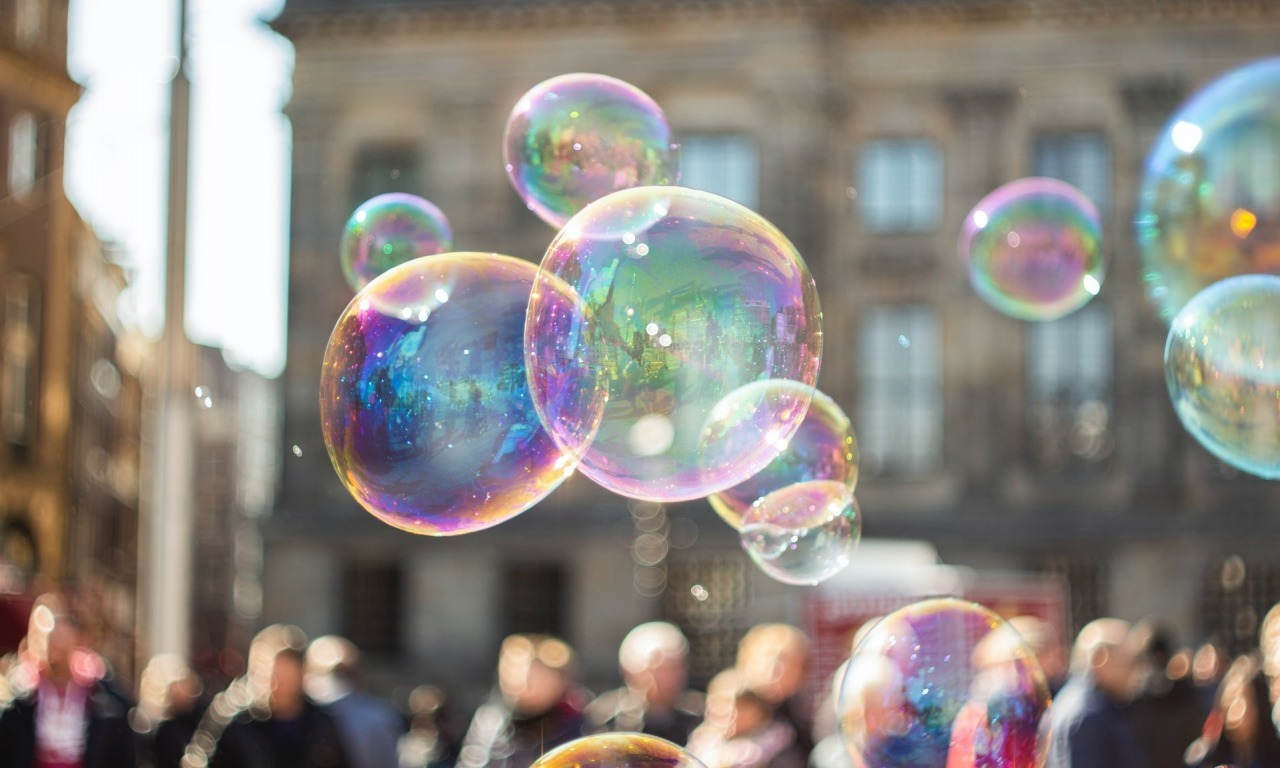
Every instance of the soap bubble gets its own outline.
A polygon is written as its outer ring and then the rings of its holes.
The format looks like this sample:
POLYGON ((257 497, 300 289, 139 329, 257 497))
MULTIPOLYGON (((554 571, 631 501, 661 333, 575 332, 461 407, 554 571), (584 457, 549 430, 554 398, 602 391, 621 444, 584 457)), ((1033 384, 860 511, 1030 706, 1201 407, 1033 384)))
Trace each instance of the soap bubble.
POLYGON ((640 733, 628 732, 616 732, 588 736, 571 741, 548 752, 534 762, 531 768, 705 768, 703 764, 688 751, 665 739, 640 733))
POLYGON ((360 205, 347 221, 342 234, 339 251, 343 274, 352 289, 358 291, 379 275, 391 268, 416 258, 448 252, 452 247, 452 233, 446 217, 434 204, 418 196, 404 193, 388 193, 371 198, 360 205))
POLYGON ((967 266, 970 282, 980 297, 998 311, 1017 319, 1039 321, 1057 319, 1083 306, 1100 291, 1105 269, 1100 218, 1095 206, 1084 194, 1065 182, 1049 178, 1027 178, 1005 184, 982 199, 965 218, 958 249, 967 266))
POLYGON ((1280 274, 1280 58, 1271 58, 1234 70, 1211 83, 1181 106, 1168 122, 1147 157, 1135 225, 1148 295, 1163 318, 1170 320, 1193 295, 1220 279, 1243 274, 1280 274))
POLYGON ((951 598, 938 598, 917 602, 889 614, 867 631, 848 664, 839 695, 839 723, 849 751, 869 768, 935 768, 951 765, 981 766, 985 768, 1031 768, 1039 764, 1038 725, 1051 700, 1042 670, 1029 647, 1009 624, 979 604, 951 598))
POLYGON ((768 464, 800 425, 816 380, 821 356, 821 314, 814 280, 794 247, 771 223, 743 206, 710 193, 675 187, 644 187, 614 193, 588 206, 561 230, 544 257, 529 307, 525 338, 533 401, 554 439, 570 454, 584 456, 579 471, 600 485, 624 496, 657 501, 689 500, 738 484, 768 464), (800 382, 803 402, 766 407, 729 428, 750 431, 753 441, 703 434, 716 406, 737 388, 772 377, 800 382), (730 456, 721 446, 751 445, 743 455, 730 456), (642 230, 628 231, 627 222, 642 222, 642 230))
POLYGON ((535 86, 519 100, 508 119, 503 142, 507 175, 517 193, 540 218, 558 229, 587 204, 615 191, 640 186, 675 184, 677 177, 677 152, 667 120, 660 107, 649 96, 629 83, 600 74, 578 73, 554 77, 535 86))
POLYGON ((1280 479, 1280 277, 1269 275, 1248 275, 1224 279, 1195 295, 1173 319, 1165 350, 1165 378, 1174 407, 1186 430, 1217 458, 1246 472, 1268 479, 1280 479))
POLYGON ((740 527, 740 542, 754 563, 772 578, 788 584, 811 585, 826 580, 845 568, 861 536, 861 516, 851 491, 843 481, 811 480, 790 485, 770 493, 751 506, 743 516, 740 527))
MULTIPOLYGON (((857 485, 859 453, 851 421, 832 399, 820 391, 814 391, 805 416, 798 429, 785 444, 778 456, 762 470, 738 485, 708 496, 708 500, 715 511, 735 529, 740 527, 743 516, 753 503, 772 492, 792 484, 812 480, 838 480, 852 492, 857 485)), ((764 383, 769 389, 793 393, 791 397, 799 401, 807 388, 795 381, 772 380, 764 383)))
POLYGON ((450 253, 415 260, 385 272, 358 293, 339 318, 325 350, 320 385, 321 426, 329 454, 341 482, 368 511, 386 523, 410 532, 444 536, 481 530, 507 520, 542 499, 572 473, 574 461, 560 451, 540 424, 530 398, 523 361, 523 323, 536 270, 531 263, 498 254, 450 253))

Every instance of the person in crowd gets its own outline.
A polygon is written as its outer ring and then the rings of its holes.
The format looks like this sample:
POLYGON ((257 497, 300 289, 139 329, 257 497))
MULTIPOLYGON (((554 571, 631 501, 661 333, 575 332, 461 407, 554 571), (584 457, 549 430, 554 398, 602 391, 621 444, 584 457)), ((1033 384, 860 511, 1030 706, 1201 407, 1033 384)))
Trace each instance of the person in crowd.
POLYGON ((800 745, 796 728, 784 718, 775 717, 774 705, 753 690, 744 674, 739 670, 731 668, 716 675, 708 685, 704 721, 689 738, 688 750, 708 768, 804 768, 808 762, 808 751, 800 745))
POLYGON ((813 747, 812 732, 812 719, 802 695, 808 668, 810 640, 800 629, 785 623, 768 623, 758 625, 750 629, 739 642, 735 667, 742 675, 746 685, 772 709, 774 718, 785 721, 795 730, 798 747, 806 756, 813 747))
POLYGON ((405 729, 403 720, 390 705, 360 689, 359 662, 360 654, 355 645, 347 639, 334 635, 327 635, 314 639, 307 649, 305 689, 310 699, 321 706, 335 721, 346 752, 354 768, 383 768, 396 765, 398 742, 405 729))
POLYGON ((840 689, 850 662, 847 660, 840 664, 832 676, 828 695, 824 700, 824 706, 815 716, 814 740, 815 744, 809 755, 808 768, 854 768, 854 763, 847 741, 838 726, 839 702, 840 689))
POLYGON ((637 626, 624 637, 619 649, 619 663, 624 685, 597 697, 588 707, 586 713, 590 729, 596 731, 622 731, 641 732, 684 745, 702 717, 703 696, 687 689, 688 640, 675 625, 665 622, 649 622, 637 626))
POLYGON ((11 676, 18 688, 0 717, 0 765, 13 768, 131 768, 136 765, 135 737, 127 718, 131 704, 104 681, 105 665, 97 655, 83 646, 80 625, 59 597, 50 595, 37 600, 30 617, 26 653, 21 669, 11 676))
POLYGON ((459 741, 450 727, 445 711, 447 699, 443 689, 430 685, 420 685, 410 692, 408 699, 410 718, 408 731, 401 737, 398 748, 400 768, 453 768, 457 760, 460 747, 459 741))
POLYGON ((584 734, 584 708, 590 697, 574 681, 574 653, 570 646, 558 638, 535 634, 517 634, 506 637, 500 648, 498 666, 498 686, 489 699, 476 710, 464 738, 457 765, 463 768, 526 768, 547 751, 584 734))
POLYGON ((144 762, 155 768, 178 768, 188 743, 194 735, 204 712, 203 685, 199 677, 184 660, 174 654, 161 654, 151 659, 141 676, 138 707, 134 712, 134 728, 144 736, 144 762))
POLYGON ((188 756, 196 763, 206 760, 213 768, 348 768, 352 765, 345 751, 335 723, 329 715, 306 697, 304 692, 305 638, 296 627, 274 625, 261 631, 251 645, 246 680, 234 682, 228 696, 211 704, 210 710, 215 717, 228 720, 218 736, 206 740, 199 730, 188 749, 188 756), (247 702, 247 706, 231 714, 236 701, 247 702))
POLYGON ((1103 618, 1091 622, 1080 631, 1072 651, 1070 676, 1049 711, 1047 768, 1145 768, 1147 762, 1126 706, 1132 697, 1134 685, 1134 660, 1127 642, 1129 623, 1113 618, 1103 618))
POLYGON ((1236 768, 1274 768, 1280 765, 1280 741, 1269 717, 1272 707, 1268 686, 1260 660, 1252 656, 1240 656, 1232 663, 1219 685, 1212 710, 1205 722, 1202 735, 1186 750, 1185 763, 1193 768, 1215 768, 1220 765, 1236 768))
POLYGON ((1150 768, 1181 768, 1186 747, 1200 735, 1203 720, 1189 673, 1189 654, 1177 655, 1166 631, 1153 620, 1147 619, 1133 626, 1129 636, 1129 644, 1134 651, 1137 669, 1137 694, 1131 707, 1133 723, 1150 768))
POLYGON ((1051 625, 1042 619, 1029 615, 1011 617, 1007 622, 1018 634, 1034 654, 1045 676, 1051 695, 1056 695, 1065 683, 1068 667, 1064 644, 1059 632, 1051 625))

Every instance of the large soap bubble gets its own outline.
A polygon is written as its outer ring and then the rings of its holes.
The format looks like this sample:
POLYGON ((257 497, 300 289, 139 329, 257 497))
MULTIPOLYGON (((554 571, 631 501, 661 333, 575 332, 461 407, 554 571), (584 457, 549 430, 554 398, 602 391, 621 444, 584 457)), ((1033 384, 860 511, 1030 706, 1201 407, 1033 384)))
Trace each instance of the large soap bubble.
POLYGON ((706 768, 699 760, 683 748, 662 738, 634 732, 617 732, 588 736, 571 741, 548 752, 534 762, 531 768, 706 768))
POLYGON ((811 585, 820 583, 847 567, 850 556, 860 540, 862 521, 853 495, 843 480, 811 480, 787 486, 768 494, 750 507, 742 518, 740 529, 740 542, 754 563, 775 580, 794 585, 811 585))
POLYGON ((379 275, 391 268, 416 258, 448 252, 452 249, 452 231, 443 213, 432 203, 415 195, 404 193, 388 193, 368 199, 354 211, 344 226, 339 248, 340 262, 344 276, 353 290, 358 291, 379 275))
POLYGON ((689 500, 738 484, 771 462, 802 421, 818 374, 821 354, 821 317, 815 283, 802 259, 782 233, 761 216, 736 203, 709 193, 676 187, 644 187, 614 193, 585 208, 554 239, 541 264, 526 324, 526 359, 534 403, 553 437, 567 452, 584 457, 579 470, 600 485, 624 496, 659 501, 689 500), (740 387, 771 377, 801 382, 804 403, 757 409, 732 428, 749 431, 756 439, 722 443, 751 446, 744 454, 728 457, 704 431, 717 404, 740 387), (577 299, 563 299, 564 289, 577 299))
POLYGON ((1179 108, 1169 121, 1147 157, 1135 225, 1148 295, 1164 319, 1171 319, 1191 297, 1219 279, 1244 274, 1280 274, 1280 58, 1271 58, 1234 70, 1207 86, 1179 108))
POLYGON ((1224 279, 1195 295, 1174 318, 1165 347, 1165 377, 1174 408, 1187 431, 1215 456, 1234 467, 1264 478, 1280 480, 1280 276, 1250 275, 1224 279))
POLYGON ((536 270, 531 263, 497 254, 453 253, 420 258, 387 271, 358 293, 339 318, 325 350, 320 383, 321 426, 329 454, 339 478, 360 504, 385 523, 417 534, 452 535, 484 529, 507 520, 542 499, 572 473, 574 463, 543 430, 530 398, 523 362, 524 319, 536 270))
MULTIPOLYGON (((840 407, 822 391, 814 391, 805 418, 774 460, 762 470, 736 486, 708 496, 708 501, 716 512, 735 529, 740 527, 743 516, 754 503, 772 492, 793 484, 813 480, 833 480, 841 482, 852 492, 857 485, 859 453, 851 422, 840 407)), ((796 381, 771 380, 759 385, 780 392, 774 399, 781 399, 782 393, 789 393, 791 398, 800 401, 809 389, 796 381)), ((740 391, 718 410, 728 411, 735 406, 741 406, 742 395, 740 391)))
POLYGON ((1051 700, 1039 662, 1017 632, 997 615, 976 603, 950 598, 919 601, 887 615, 866 633, 848 664, 839 697, 839 724, 850 752, 868 768, 939 768, 956 765, 990 768, 1031 768, 1039 764, 1038 725, 1051 700))
POLYGON ((998 311, 1017 319, 1041 321, 1059 318, 1083 306, 1099 292, 1105 271, 1101 224, 1095 205, 1073 186, 1052 178, 1025 178, 1005 184, 982 199, 965 218, 958 249, 967 266, 970 282, 980 297, 998 311))
POLYGON ((667 120, 660 107, 647 94, 629 83, 600 74, 576 73, 554 77, 535 86, 520 99, 509 116, 504 135, 504 162, 509 179, 517 193, 540 218, 558 229, 589 203, 617 190, 641 186, 674 184, 677 180, 677 152, 667 120))

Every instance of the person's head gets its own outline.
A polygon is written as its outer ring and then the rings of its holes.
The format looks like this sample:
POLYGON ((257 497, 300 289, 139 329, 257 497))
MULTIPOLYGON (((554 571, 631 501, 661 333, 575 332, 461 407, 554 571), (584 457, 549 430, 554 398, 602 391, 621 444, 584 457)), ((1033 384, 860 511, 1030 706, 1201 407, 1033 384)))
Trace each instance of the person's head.
POLYGON ((732 668, 719 673, 708 683, 705 718, 719 733, 728 738, 751 732, 770 720, 773 710, 772 705, 751 689, 745 675, 739 670, 732 668))
POLYGON ((269 707, 273 691, 277 656, 282 651, 288 649, 300 657, 306 646, 306 636, 297 626, 277 624, 268 626, 259 632, 251 642, 248 651, 246 678, 247 686, 255 708, 269 707))
POLYGON ((1025 643, 1035 656, 1048 682, 1061 681, 1067 673, 1066 651, 1060 634, 1053 625, 1035 616, 1021 615, 1009 619, 1007 623, 1025 643))
POLYGON ((336 635, 325 635, 313 640, 307 648, 305 656, 305 687, 307 694, 320 703, 327 703, 342 698, 358 685, 359 651, 351 641, 336 635))
POLYGON ((499 688, 507 704, 519 715, 535 715, 549 711, 563 698, 570 684, 574 654, 569 645, 558 638, 534 634, 518 634, 507 637, 501 645, 498 667, 499 688))
POLYGON ((1134 685, 1134 661, 1132 651, 1128 643, 1129 623, 1113 618, 1102 618, 1089 623, 1079 632, 1072 654, 1072 672, 1078 674, 1086 673, 1091 676, 1098 689, 1117 702, 1123 702, 1132 697, 1134 685))
POLYGON ((1156 620, 1149 618, 1136 623, 1130 630, 1128 643, 1133 653, 1137 667, 1137 676, 1143 688, 1159 687, 1166 684, 1169 679, 1168 669, 1174 650, 1174 644, 1169 634, 1156 620))
POLYGON ((277 652, 274 658, 271 670, 271 679, 269 699, 269 709, 273 716, 285 719, 294 719, 302 709, 304 702, 304 691, 303 687, 305 658, 303 652, 296 648, 286 647, 277 652))
POLYGON ((159 654, 151 659, 142 672, 139 687, 139 709, 154 723, 192 710, 203 691, 203 685, 199 677, 180 656, 173 654, 159 654))
POLYGON ((758 625, 749 630, 739 643, 735 668, 743 675, 746 685, 771 704, 778 704, 797 694, 803 686, 808 662, 809 639, 801 630, 791 625, 777 623, 758 625))
POLYGON ((637 626, 624 637, 619 649, 619 664, 626 687, 643 694, 650 705, 671 707, 686 687, 688 643, 686 638, 675 625, 665 622, 649 622, 637 626))

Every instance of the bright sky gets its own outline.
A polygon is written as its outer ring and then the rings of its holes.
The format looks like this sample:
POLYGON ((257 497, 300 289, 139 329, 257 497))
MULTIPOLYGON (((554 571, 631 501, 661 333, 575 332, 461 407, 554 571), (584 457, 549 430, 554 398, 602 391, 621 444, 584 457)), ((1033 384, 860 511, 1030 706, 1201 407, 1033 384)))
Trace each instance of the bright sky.
MULTIPOLYGON (((280 111, 287 99, 293 47, 256 19, 275 17, 284 0, 188 0, 189 77, 192 83, 192 109, 186 325, 191 340, 224 348, 229 360, 273 377, 284 365, 284 311, 287 252, 289 128, 280 111)), ((68 119, 66 189, 77 209, 104 240, 118 242, 125 250, 121 259, 135 270, 133 285, 120 308, 150 334, 158 335, 163 323, 169 81, 176 63, 176 0, 71 0, 69 66, 72 77, 87 89, 68 119)))

